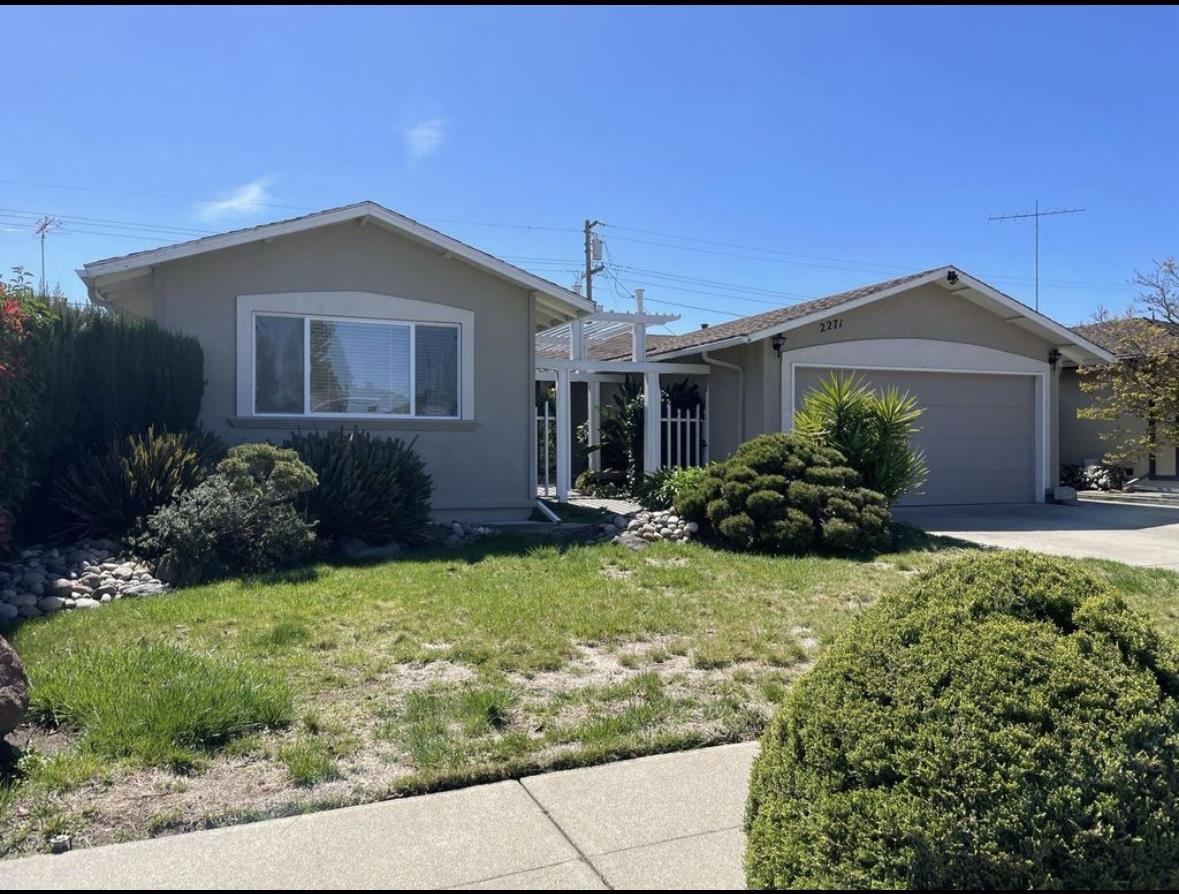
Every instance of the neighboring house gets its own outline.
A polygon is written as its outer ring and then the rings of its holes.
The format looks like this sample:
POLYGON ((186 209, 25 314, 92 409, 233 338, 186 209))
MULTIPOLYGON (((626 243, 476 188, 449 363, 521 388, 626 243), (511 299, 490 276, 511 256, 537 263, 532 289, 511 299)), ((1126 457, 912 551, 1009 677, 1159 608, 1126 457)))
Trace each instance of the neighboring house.
POLYGON ((204 350, 207 381, 201 423, 232 441, 283 440, 292 430, 357 427, 414 441, 434 481, 433 511, 436 517, 489 520, 525 517, 535 506, 533 393, 535 332, 594 310, 591 301, 369 201, 288 220, 88 264, 78 271, 93 302, 156 320, 164 327, 197 336, 204 350))
MULTIPOLYGON (((946 504, 1038 502, 1055 492, 1060 457, 1058 383, 1062 363, 1106 362, 1113 358, 1104 348, 954 267, 945 266, 671 337, 652 338, 645 353, 649 361, 703 365, 708 375, 698 377, 708 392, 707 430, 711 459, 722 459, 742 441, 760 433, 790 430, 793 414, 806 392, 834 370, 855 371, 876 387, 895 385, 914 394, 925 410, 915 443, 925 451, 930 473, 922 492, 905 499, 909 504, 946 504)), ((615 356, 625 356, 625 343, 615 356)))
MULTIPOLYGON (((1066 364, 1061 375, 1061 462, 1069 464, 1085 465, 1101 462, 1109 444, 1100 435, 1112 429, 1114 423, 1078 418, 1077 410, 1092 403, 1091 397, 1082 391, 1076 364, 1066 364)), ((1163 481, 1179 481, 1179 446, 1160 450, 1155 456, 1139 458, 1130 469, 1133 476, 1163 481)), ((1116 350, 1117 338, 1116 328, 1122 321, 1112 320, 1073 327, 1076 333, 1111 352, 1116 350)), ((1174 337, 1177 351, 1179 349, 1179 326, 1165 321, 1145 320, 1150 324, 1159 327, 1174 337)), ((1146 426, 1145 420, 1129 420, 1123 427, 1144 431, 1146 426)))

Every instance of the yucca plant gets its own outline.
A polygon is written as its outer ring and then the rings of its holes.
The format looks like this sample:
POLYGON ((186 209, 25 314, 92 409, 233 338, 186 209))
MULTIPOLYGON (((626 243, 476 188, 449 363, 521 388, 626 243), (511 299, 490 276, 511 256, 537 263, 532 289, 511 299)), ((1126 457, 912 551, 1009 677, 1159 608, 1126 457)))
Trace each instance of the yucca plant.
POLYGON ((807 394, 794 418, 794 430, 824 446, 833 447, 843 455, 848 465, 860 473, 864 486, 884 494, 890 504, 903 495, 916 492, 928 477, 924 453, 911 445, 910 438, 921 429, 915 424, 924 412, 913 395, 890 386, 882 392, 875 391, 857 374, 833 373, 807 394))
POLYGON ((172 501, 181 491, 189 489, 204 481, 210 469, 224 453, 224 444, 218 436, 203 430, 157 434, 152 425, 145 432, 117 440, 103 454, 82 456, 67 468, 54 484, 53 501, 62 517, 61 533, 78 537, 98 534, 122 536, 135 529, 139 522, 158 508, 172 501))

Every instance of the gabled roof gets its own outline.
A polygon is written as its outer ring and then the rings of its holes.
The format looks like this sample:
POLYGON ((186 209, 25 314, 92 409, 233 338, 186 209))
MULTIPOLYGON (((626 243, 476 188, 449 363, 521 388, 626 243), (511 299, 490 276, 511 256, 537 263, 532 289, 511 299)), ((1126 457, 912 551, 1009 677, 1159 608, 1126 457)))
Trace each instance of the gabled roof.
POLYGON ((895 278, 759 314, 744 317, 676 336, 661 338, 648 344, 648 358, 666 359, 760 340, 820 320, 836 310, 848 310, 930 283, 941 283, 951 294, 968 293, 972 300, 1008 315, 1004 318, 1039 334, 1064 351, 1086 359, 1113 360, 1109 352, 1080 333, 1066 327, 955 267, 948 265, 895 278))
POLYGON ((410 239, 433 247, 448 256, 456 257, 503 279, 508 280, 547 298, 549 303, 559 305, 568 317, 595 311, 595 305, 582 296, 371 201, 352 204, 275 222, 232 231, 89 263, 76 271, 88 288, 92 299, 99 298, 103 283, 128 279, 157 265, 248 243, 266 240, 350 221, 369 221, 386 227, 410 239))

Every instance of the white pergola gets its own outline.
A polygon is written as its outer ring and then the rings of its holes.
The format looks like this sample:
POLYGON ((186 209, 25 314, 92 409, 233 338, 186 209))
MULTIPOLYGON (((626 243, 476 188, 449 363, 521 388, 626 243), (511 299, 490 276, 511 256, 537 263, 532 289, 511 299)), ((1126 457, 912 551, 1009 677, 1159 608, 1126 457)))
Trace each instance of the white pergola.
MULTIPOLYGON (((679 320, 678 315, 644 313, 642 309, 642 290, 636 290, 636 312, 599 311, 538 333, 535 380, 556 382, 556 491, 559 502, 566 502, 571 487, 572 465, 571 381, 585 381, 588 387, 589 445, 598 446, 600 429, 600 383, 621 381, 627 374, 642 374, 644 382, 644 470, 649 474, 661 466, 662 444, 660 373, 707 375, 710 370, 707 364, 651 361, 647 359, 646 334, 648 325, 659 325, 679 320), (631 359, 592 359, 593 347, 629 334, 631 338, 631 359)), ((590 453, 591 469, 600 470, 600 452, 590 453)))

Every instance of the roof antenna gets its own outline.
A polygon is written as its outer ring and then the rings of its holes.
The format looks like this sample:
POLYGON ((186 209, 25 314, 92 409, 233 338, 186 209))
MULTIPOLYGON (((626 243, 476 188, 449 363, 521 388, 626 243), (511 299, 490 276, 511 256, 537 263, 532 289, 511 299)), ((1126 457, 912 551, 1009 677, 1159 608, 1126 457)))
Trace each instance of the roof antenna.
POLYGON ((1077 208, 1053 210, 1040 212, 1037 198, 1034 212, 997 215, 993 215, 988 218, 988 222, 993 221, 1002 221, 1028 219, 1034 219, 1035 243, 1035 310, 1039 312, 1039 240, 1040 218, 1050 216, 1079 213, 1083 213, 1085 209, 1077 208))

